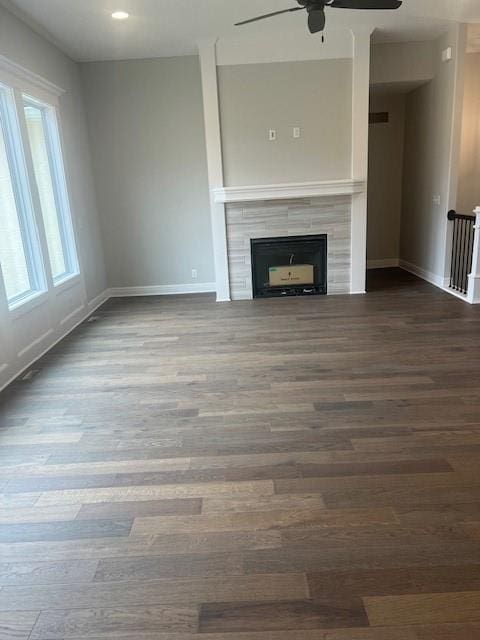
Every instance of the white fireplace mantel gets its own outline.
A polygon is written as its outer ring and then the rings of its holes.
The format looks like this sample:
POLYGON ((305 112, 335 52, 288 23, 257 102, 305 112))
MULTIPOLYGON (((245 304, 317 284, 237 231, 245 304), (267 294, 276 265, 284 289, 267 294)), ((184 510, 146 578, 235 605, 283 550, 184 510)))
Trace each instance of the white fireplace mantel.
POLYGON ((227 187, 212 189, 214 202, 220 204, 285 199, 308 198, 349 195, 353 195, 364 192, 366 188, 365 180, 347 179, 337 180, 296 183, 290 183, 263 185, 227 187))

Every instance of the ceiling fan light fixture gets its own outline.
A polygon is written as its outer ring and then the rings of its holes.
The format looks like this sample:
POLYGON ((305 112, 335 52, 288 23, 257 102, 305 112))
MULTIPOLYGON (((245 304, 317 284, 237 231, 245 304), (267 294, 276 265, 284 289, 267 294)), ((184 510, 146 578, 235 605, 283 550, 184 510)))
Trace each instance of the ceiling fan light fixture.
POLYGON ((128 19, 130 14, 128 12, 119 10, 120 11, 114 11, 111 15, 111 17, 115 20, 124 20, 128 19))

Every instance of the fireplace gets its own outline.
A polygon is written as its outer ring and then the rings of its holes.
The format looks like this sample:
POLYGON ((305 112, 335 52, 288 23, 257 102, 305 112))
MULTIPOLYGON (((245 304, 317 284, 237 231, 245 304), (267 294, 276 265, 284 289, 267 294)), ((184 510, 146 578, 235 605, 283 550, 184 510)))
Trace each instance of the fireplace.
POLYGON ((252 276, 253 298, 317 295, 327 295, 327 234, 318 235, 298 236, 271 238, 259 238, 251 239, 252 276))

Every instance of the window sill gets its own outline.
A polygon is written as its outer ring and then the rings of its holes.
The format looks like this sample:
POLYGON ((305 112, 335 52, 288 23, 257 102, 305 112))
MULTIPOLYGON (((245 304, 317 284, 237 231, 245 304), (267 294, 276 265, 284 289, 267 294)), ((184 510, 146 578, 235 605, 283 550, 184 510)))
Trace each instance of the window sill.
POLYGON ((31 311, 38 306, 46 302, 48 298, 48 292, 43 290, 34 293, 18 301, 11 306, 9 306, 10 317, 15 320, 31 311))
POLYGON ((78 284, 82 281, 79 273, 73 273, 75 274, 70 274, 58 280, 54 281, 54 286, 53 290, 56 295, 78 284))

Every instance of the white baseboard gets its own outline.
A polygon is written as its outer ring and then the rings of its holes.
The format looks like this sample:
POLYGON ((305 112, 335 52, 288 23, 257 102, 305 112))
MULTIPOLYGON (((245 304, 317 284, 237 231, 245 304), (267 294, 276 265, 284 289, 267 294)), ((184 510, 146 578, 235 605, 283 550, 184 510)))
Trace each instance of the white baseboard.
POLYGON ((110 298, 109 290, 106 290, 92 300, 86 303, 83 308, 84 313, 81 316, 75 323, 75 324, 55 338, 55 340, 39 354, 37 355, 25 366, 11 375, 9 379, 0 386, 0 392, 8 386, 20 376, 32 367, 32 365, 40 359, 78 327, 81 324, 98 308, 110 298))
POLYGON ((466 302, 471 303, 468 298, 467 295, 450 288, 447 283, 447 286, 443 287, 445 292, 446 292, 466 302))
POLYGON ((367 270, 377 269, 390 268, 399 267, 400 262, 398 258, 393 258, 389 259, 373 260, 368 260, 367 265, 367 270))
MULTIPOLYGON (((27 365, 16 371, 10 376, 6 382, 0 384, 0 392, 25 372, 31 368, 33 364, 41 358, 66 337, 89 317, 102 305, 112 297, 160 296, 184 294, 207 293, 215 292, 216 288, 215 283, 197 283, 195 284, 150 286, 148 287, 128 287, 108 289, 103 292, 87 303, 80 309, 76 310, 76 312, 83 311, 74 325, 62 332, 39 354, 34 357, 27 365)), ((4 371, 8 364, 0 367, 0 371, 4 371)))
POLYGON ((87 305, 90 311, 90 314, 93 310, 94 311, 110 298, 110 291, 111 290, 107 289, 104 291, 93 299, 94 300, 89 301, 87 305))
POLYGON ((216 291, 216 283, 193 283, 189 284, 168 285, 148 286, 116 287, 109 289, 109 297, 128 297, 151 296, 182 295, 186 294, 207 293, 211 293, 216 291))
POLYGON ((442 289, 445 289, 445 279, 441 276, 428 271, 418 266, 404 260, 400 259, 399 264, 401 268, 434 285, 442 289))

